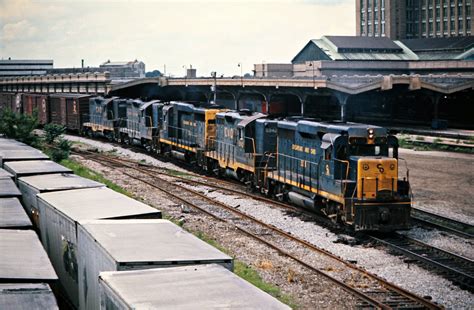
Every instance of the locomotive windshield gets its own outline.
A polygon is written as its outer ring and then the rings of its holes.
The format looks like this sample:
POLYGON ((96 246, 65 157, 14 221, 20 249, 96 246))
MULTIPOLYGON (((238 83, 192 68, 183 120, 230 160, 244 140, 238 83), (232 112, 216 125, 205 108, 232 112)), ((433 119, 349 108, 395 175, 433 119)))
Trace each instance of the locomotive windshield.
POLYGON ((355 145, 349 145, 349 151, 350 155, 355 156, 388 156, 388 146, 386 145, 364 144, 357 144, 355 145))

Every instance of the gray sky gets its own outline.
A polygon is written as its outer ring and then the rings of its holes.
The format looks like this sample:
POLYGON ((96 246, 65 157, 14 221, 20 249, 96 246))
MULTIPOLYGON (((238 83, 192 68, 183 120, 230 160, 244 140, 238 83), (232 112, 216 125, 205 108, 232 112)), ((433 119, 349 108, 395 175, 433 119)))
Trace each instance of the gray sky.
POLYGON ((237 64, 242 63, 244 72, 251 72, 255 63, 288 63, 309 40, 324 35, 355 35, 355 0, 222 0, 218 1, 202 0, 187 1, 181 0, 64 0, 60 1, 44 0, 0 0, 0 57, 19 59, 53 59, 55 67, 79 67, 82 58, 87 66, 96 66, 108 60, 115 61, 139 59, 145 62, 147 71, 157 69, 163 72, 165 63, 167 74, 178 76, 184 75, 183 65, 196 67, 198 76, 207 75, 212 71, 227 75, 241 74, 237 64))

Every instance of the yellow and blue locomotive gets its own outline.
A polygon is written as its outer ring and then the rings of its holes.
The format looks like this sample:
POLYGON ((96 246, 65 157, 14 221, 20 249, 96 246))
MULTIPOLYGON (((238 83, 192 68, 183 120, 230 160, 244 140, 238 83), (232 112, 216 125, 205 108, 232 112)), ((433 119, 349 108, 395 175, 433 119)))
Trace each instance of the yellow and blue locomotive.
POLYGON ((264 185, 269 193, 283 200, 287 200, 302 207, 318 209, 329 217, 349 225, 358 230, 390 231, 398 229, 408 229, 410 224, 411 197, 408 179, 399 180, 398 151, 398 143, 396 138, 388 133, 385 128, 357 123, 319 122, 308 120, 286 120, 278 122, 278 142, 276 151, 269 162, 264 185))

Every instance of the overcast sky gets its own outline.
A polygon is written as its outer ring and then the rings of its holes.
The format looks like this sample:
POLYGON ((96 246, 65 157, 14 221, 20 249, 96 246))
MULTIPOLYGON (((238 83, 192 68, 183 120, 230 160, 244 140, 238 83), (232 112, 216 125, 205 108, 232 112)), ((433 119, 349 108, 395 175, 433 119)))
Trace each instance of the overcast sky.
POLYGON ((355 35, 355 0, 221 0, 217 1, 203 0, 186 1, 180 0, 114 0, 64 0, 60 1, 44 0, 0 0, 0 57, 16 59, 53 59, 55 67, 79 67, 83 58, 86 66, 97 66, 104 61, 141 60, 145 62, 147 72, 156 69, 163 71, 166 64, 166 73, 178 76, 184 75, 183 65, 196 67, 198 76, 207 75, 212 71, 227 75, 241 74, 237 63, 242 63, 244 72, 251 72, 254 63, 288 63, 309 40, 324 35, 355 35))

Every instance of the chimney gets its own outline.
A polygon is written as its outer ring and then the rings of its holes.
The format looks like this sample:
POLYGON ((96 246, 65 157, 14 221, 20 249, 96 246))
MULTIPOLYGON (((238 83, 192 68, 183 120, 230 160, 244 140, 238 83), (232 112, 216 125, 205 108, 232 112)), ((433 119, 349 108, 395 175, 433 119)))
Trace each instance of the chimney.
POLYGON ((81 59, 81 68, 84 68, 84 59, 81 59))

